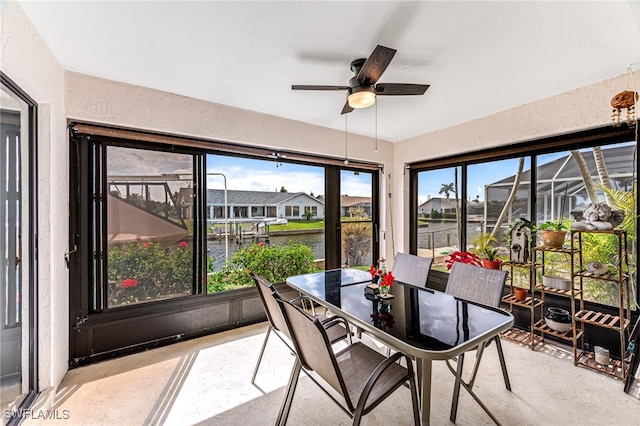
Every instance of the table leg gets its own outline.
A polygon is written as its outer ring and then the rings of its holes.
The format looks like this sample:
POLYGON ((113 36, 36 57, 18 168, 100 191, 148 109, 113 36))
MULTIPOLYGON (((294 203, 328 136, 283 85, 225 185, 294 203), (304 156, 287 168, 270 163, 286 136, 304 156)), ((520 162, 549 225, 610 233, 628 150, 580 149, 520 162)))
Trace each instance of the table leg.
POLYGON ((421 421, 422 425, 430 425, 430 406, 431 390, 432 368, 432 361, 429 359, 425 359, 417 358, 417 365, 419 381, 420 397, 420 403, 421 421))

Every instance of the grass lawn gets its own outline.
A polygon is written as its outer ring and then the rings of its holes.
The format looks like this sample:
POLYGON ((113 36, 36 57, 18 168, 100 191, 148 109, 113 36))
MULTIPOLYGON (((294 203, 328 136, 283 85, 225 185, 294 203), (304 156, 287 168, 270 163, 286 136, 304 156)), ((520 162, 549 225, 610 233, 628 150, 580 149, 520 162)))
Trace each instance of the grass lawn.
POLYGON ((308 229, 324 229, 324 220, 288 220, 288 223, 285 225, 269 225, 269 231, 291 230, 308 229))

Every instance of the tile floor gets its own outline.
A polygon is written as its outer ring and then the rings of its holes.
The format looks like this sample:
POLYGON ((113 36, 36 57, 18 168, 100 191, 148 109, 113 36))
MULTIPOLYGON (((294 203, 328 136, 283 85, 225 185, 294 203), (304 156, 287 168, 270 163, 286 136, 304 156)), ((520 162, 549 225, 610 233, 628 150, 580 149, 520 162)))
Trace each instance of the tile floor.
MULTIPOLYGON (((254 387, 250 380, 267 324, 261 323, 71 370, 55 393, 43 396, 33 412, 46 409, 51 403, 58 420, 28 419, 22 424, 31 425, 240 425, 242 426, 274 424, 293 361, 292 355, 277 338, 271 337, 254 387)), ((570 352, 548 344, 536 351, 505 339, 503 345, 513 390, 509 392, 504 387, 494 344, 487 347, 475 386, 475 391, 504 425, 640 425, 640 400, 624 393, 622 382, 590 370, 573 366, 570 352)), ((307 378, 303 376, 297 390, 288 425, 350 425, 350 419, 307 378)), ((409 390, 402 388, 364 418, 364 425, 411 425, 409 390)), ((443 363, 434 363, 431 425, 448 425, 453 378, 443 363)), ((493 424, 471 397, 462 390, 457 426, 493 424)), ((375 342, 363 337, 368 344, 377 346, 375 342)))

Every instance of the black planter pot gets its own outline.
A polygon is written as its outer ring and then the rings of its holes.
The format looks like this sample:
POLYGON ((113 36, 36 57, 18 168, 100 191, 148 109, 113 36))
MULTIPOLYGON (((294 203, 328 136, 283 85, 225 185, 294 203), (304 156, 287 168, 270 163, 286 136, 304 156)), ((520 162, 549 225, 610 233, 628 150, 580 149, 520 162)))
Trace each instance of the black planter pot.
POLYGON ((561 332, 566 332, 570 330, 572 325, 572 319, 570 313, 566 310, 561 308, 555 307, 549 307, 545 316, 545 321, 548 327, 556 331, 561 332))

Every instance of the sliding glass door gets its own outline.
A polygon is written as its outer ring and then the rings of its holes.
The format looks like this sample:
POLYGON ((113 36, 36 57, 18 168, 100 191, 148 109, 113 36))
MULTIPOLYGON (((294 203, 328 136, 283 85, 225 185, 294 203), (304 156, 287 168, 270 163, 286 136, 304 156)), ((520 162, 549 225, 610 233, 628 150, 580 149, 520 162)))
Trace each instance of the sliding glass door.
POLYGON ((0 104, 0 246, 1 253, 0 276, 0 405, 4 421, 11 421, 14 413, 33 399, 36 390, 35 267, 34 251, 35 217, 34 188, 36 177, 33 145, 35 141, 35 104, 9 80, 0 74, 1 79, 0 104))

